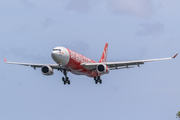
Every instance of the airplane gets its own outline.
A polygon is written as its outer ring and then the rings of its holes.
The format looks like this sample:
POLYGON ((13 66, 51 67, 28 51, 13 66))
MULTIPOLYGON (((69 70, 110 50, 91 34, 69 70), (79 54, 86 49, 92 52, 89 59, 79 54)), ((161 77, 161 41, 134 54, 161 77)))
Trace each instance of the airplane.
POLYGON ((106 43, 104 49, 102 56, 99 62, 96 62, 93 60, 84 56, 69 49, 64 47, 55 47, 52 52, 51 55, 52 59, 57 63, 55 64, 38 64, 28 63, 8 62, 4 57, 5 63, 21 65, 34 67, 32 68, 36 69, 37 68, 41 68, 41 71, 43 75, 45 75, 49 76, 54 74, 53 70, 56 69, 64 74, 64 77, 62 77, 62 80, 65 86, 66 84, 70 85, 70 81, 68 77, 67 76, 67 72, 71 72, 72 74, 79 75, 86 75, 86 76, 94 78, 96 84, 100 83, 101 85, 102 83, 101 76, 110 72, 110 70, 115 70, 119 69, 132 68, 132 66, 136 65, 136 66, 140 67, 140 65, 146 63, 144 62, 149 62, 162 60, 166 60, 175 58, 178 54, 178 52, 175 56, 166 58, 154 59, 142 60, 130 61, 110 62, 106 62, 107 59, 108 43, 106 43))

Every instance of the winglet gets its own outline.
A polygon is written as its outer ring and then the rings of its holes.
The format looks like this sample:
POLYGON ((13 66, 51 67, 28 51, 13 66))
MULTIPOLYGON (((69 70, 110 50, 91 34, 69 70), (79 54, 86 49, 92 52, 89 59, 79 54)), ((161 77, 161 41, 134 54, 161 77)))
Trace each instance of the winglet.
POLYGON ((7 61, 4 57, 5 62, 7 62, 7 61))
POLYGON ((177 58, 175 57, 179 54, 177 53, 176 55, 171 58, 177 58))

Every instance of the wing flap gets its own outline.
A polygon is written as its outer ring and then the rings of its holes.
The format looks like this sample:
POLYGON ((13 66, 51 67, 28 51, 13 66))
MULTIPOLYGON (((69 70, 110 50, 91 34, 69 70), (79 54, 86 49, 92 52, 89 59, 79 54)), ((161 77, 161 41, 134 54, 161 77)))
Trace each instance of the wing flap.
POLYGON ((110 68, 116 67, 114 68, 119 67, 121 67, 126 66, 128 69, 128 66, 136 65, 139 66, 140 64, 144 64, 144 62, 117 62, 113 63, 115 62, 112 62, 105 64, 110 68))

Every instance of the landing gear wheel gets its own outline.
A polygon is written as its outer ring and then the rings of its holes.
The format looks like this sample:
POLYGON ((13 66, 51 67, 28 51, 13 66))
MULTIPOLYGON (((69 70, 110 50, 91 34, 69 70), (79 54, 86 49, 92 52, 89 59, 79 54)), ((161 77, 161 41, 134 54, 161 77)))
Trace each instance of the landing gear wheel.
POLYGON ((66 81, 64 81, 64 85, 66 85, 66 81))
POLYGON ((102 80, 99 80, 99 83, 102 84, 102 80))
POLYGON ((65 77, 62 77, 62 81, 65 81, 64 78, 65 77))
POLYGON ((96 79, 95 83, 97 84, 98 82, 96 79))
POLYGON ((70 85, 70 81, 68 79, 68 85, 70 85))

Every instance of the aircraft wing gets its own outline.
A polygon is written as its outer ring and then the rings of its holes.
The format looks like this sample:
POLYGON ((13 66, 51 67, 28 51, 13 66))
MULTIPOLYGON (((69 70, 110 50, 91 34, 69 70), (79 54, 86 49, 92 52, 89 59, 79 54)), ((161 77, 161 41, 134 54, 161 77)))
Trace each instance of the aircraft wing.
POLYGON ((30 66, 34 68, 35 69, 37 67, 49 66, 53 68, 54 69, 66 69, 65 66, 60 66, 57 64, 41 64, 27 63, 23 63, 15 62, 11 62, 7 61, 4 57, 5 62, 9 64, 13 64, 26 66, 30 66))
POLYGON ((114 62, 109 62, 95 63, 82 63, 81 65, 85 68, 89 70, 95 70, 98 65, 103 64, 107 65, 110 70, 120 69, 131 68, 132 68, 133 65, 137 65, 139 67, 140 65, 146 63, 144 62, 149 62, 162 60, 166 60, 175 58, 178 54, 174 55, 176 56, 166 58, 154 59, 142 60, 128 61, 114 62))

